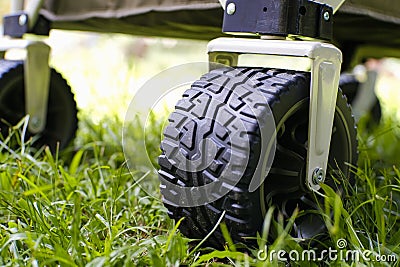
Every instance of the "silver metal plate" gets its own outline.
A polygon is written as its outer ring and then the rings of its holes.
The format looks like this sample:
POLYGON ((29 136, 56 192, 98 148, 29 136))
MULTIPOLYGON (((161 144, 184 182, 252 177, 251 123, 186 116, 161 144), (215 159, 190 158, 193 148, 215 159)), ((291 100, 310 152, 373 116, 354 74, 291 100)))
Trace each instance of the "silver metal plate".
POLYGON ((227 0, 219 0, 220 3, 223 9, 225 10, 226 6, 227 0))
POLYGON ((326 4, 332 7, 333 8, 333 12, 336 13, 341 6, 342 6, 345 1, 346 0, 314 0, 314 2, 317 2, 322 4, 326 4))

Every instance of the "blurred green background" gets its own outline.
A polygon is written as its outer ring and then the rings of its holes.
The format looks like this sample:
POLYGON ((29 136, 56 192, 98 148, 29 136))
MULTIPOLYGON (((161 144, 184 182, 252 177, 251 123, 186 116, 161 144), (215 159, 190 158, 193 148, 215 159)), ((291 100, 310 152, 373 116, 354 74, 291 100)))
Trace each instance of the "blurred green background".
MULTIPOLYGON (((75 93, 78 106, 83 114, 89 114, 94 121, 104 116, 117 114, 119 118, 123 119, 129 103, 135 92, 146 81, 158 73, 171 67, 190 62, 207 62, 206 50, 207 42, 201 41, 168 39, 164 38, 146 38, 135 36, 116 34, 101 34, 84 32, 52 30, 50 36, 46 39, 52 48, 51 65, 61 72, 71 85, 75 93)), ((400 81, 400 59, 386 59, 382 65, 377 88, 377 93, 383 105, 384 113, 400 119, 400 110, 398 106, 400 99, 399 89, 400 81)), ((2 0, 0 4, 0 15, 8 13, 11 1, 2 0)))

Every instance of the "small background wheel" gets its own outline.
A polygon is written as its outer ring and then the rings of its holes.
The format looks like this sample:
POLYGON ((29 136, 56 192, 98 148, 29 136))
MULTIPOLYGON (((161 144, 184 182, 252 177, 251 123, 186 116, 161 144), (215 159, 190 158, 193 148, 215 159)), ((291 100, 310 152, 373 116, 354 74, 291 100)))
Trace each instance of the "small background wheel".
MULTIPOLYGON (((339 86, 347 98, 349 103, 352 104, 360 90, 360 85, 361 85, 357 78, 356 79, 355 75, 349 74, 341 74, 340 80, 340 84, 339 86)), ((382 115, 382 110, 379 99, 377 97, 376 100, 370 111, 370 114, 366 114, 369 116, 367 124, 367 128, 371 128, 375 125, 377 125, 380 123, 382 115)))
MULTIPOLYGON (((47 144, 52 152, 56 151, 58 142, 60 150, 65 148, 75 136, 78 121, 77 116, 77 109, 73 94, 70 87, 64 78, 57 72, 51 68, 51 76, 48 103, 48 110, 46 126, 43 132, 38 134, 39 138, 35 143, 36 148, 47 144)), ((7 136, 9 129, 8 125, 15 125, 26 115, 25 108, 24 79, 24 65, 23 61, 0 60, 0 122, 1 132, 3 136, 7 136)))
MULTIPOLYGON (((164 133, 166 137, 161 144, 162 154, 159 158, 161 187, 164 203, 168 210, 170 217, 178 220, 185 217, 180 226, 182 233, 191 238, 202 239, 211 231, 225 210, 224 220, 234 241, 255 246, 255 235, 260 231, 266 211, 272 205, 276 206, 287 219, 298 206, 304 214, 297 219, 292 233, 294 237, 311 238, 326 230, 322 219, 312 211, 318 210, 317 199, 305 187, 305 177, 307 149, 309 94, 310 77, 309 73, 270 69, 237 68, 215 70, 205 75, 184 93, 183 99, 176 104, 176 110, 171 115, 164 133), (238 184, 226 195, 211 203, 195 207, 180 207, 168 197, 173 190, 164 180, 177 185, 187 187, 203 185, 222 178, 221 173, 228 163, 223 155, 230 152, 231 144, 218 124, 207 123, 200 117, 186 122, 184 118, 206 103, 198 99, 206 96, 226 104, 226 108, 247 125, 250 142, 250 155, 246 170, 238 184), (226 91, 235 91, 236 88, 224 88, 214 82, 238 77, 237 72, 241 73, 244 80, 250 78, 258 88, 252 88, 246 95, 251 98, 254 91, 261 92, 271 108, 275 120, 277 133, 277 148, 271 171, 262 186, 254 192, 249 192, 248 187, 261 154, 260 142, 262 142, 257 118, 249 114, 249 105, 244 103, 243 99, 235 94, 230 94, 226 91), (173 131, 179 131, 179 148, 185 154, 196 159, 202 139, 210 138, 220 149, 214 159, 214 163, 202 171, 197 172, 181 171, 173 165, 175 159, 165 156, 165 148, 168 144, 167 138, 173 131)), ((329 160, 329 167, 326 183, 340 190, 332 180, 351 177, 349 164, 356 165, 358 156, 355 123, 345 97, 339 92, 337 102, 329 160)), ((221 233, 218 229, 208 241, 210 245, 220 247, 225 243, 221 233)), ((265 103, 253 103, 253 107, 264 108, 265 103)), ((268 109, 260 110, 261 116, 265 116, 268 109)), ((210 109, 204 105, 203 109, 210 109)), ((217 114, 225 110, 218 110, 217 114)))

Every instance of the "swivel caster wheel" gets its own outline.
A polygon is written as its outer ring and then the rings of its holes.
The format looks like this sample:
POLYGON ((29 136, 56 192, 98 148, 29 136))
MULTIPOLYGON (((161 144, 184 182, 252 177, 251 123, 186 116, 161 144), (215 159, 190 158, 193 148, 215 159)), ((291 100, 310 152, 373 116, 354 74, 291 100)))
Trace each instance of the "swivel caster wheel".
MULTIPOLYGON (((323 219, 315 211, 319 209, 319 198, 306 187, 306 166, 308 133, 310 73, 274 69, 254 68, 214 69, 194 83, 185 93, 170 116, 161 145, 162 153, 159 158, 161 187, 161 192, 170 217, 177 220, 185 218, 180 225, 181 232, 190 238, 202 239, 209 234, 223 214, 223 218, 234 242, 255 246, 257 233, 261 233, 263 221, 267 211, 273 205, 287 220, 297 207, 302 213, 296 220, 291 234, 295 237, 307 239, 323 233, 326 229, 323 219), (243 175, 239 181, 228 193, 209 203, 197 206, 181 206, 172 196, 177 193, 174 186, 187 187, 206 185, 212 182, 226 180, 230 174, 225 172, 232 146, 239 147, 241 143, 231 144, 228 137, 232 125, 228 124, 230 118, 226 116, 225 124, 208 121, 201 116, 188 120, 194 114, 199 114, 199 110, 206 110, 208 114, 220 115, 226 113, 240 119, 246 127, 247 132, 240 135, 248 135, 250 154, 243 175), (269 109, 265 108, 265 102, 248 104, 237 94, 233 93, 237 88, 226 88, 215 83, 216 78, 220 81, 238 77, 237 73, 241 73, 243 81, 249 79, 258 87, 249 89, 245 94, 250 99, 255 93, 262 93, 273 114, 276 130, 276 150, 271 169, 263 183, 256 191, 250 192, 249 187, 250 180, 255 171, 258 161, 262 159, 260 127, 256 120, 267 115, 269 109), (183 170, 175 165, 178 160, 177 153, 169 153, 172 138, 177 138, 179 143, 178 150, 190 160, 198 160, 203 157, 198 152, 212 150, 201 146, 213 143, 217 148, 217 152, 211 163, 200 171, 183 170), (217 106, 220 110, 214 110, 203 98, 209 98, 224 104, 224 108, 217 106), (259 118, 249 114, 249 109, 257 108, 259 118), (212 140, 208 143, 202 141, 206 139, 212 140)), ((340 192, 344 183, 336 184, 335 179, 352 179, 349 166, 357 164, 358 155, 355 123, 349 106, 343 93, 339 89, 330 149, 327 176, 324 182, 340 192)), ((218 228, 207 241, 210 246, 220 247, 225 243, 221 232, 218 228)), ((196 196, 188 194, 184 197, 189 199, 196 196)), ((238 89, 242 83, 237 83, 238 89)))
MULTIPOLYGON (((78 120, 77 117, 77 109, 73 94, 70 87, 64 78, 57 72, 53 69, 51 69, 47 119, 45 128, 42 132, 38 134, 38 140, 33 144, 37 147, 48 145, 51 151, 55 152, 57 148, 62 149, 68 145, 74 137, 77 129, 78 120)), ((9 132, 9 125, 15 125, 26 115, 25 108, 24 79, 24 65, 23 61, 0 60, 0 126, 2 135, 7 136, 9 132)), ((28 133, 28 137, 34 134, 28 133)))

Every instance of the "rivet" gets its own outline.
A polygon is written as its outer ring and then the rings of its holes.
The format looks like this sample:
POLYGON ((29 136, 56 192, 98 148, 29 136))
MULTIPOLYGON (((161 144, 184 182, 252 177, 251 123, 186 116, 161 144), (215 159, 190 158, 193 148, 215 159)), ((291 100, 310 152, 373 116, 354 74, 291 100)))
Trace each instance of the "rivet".
POLYGON ((227 10, 227 14, 229 15, 233 15, 236 11, 236 7, 235 3, 230 3, 229 5, 228 3, 227 10))

